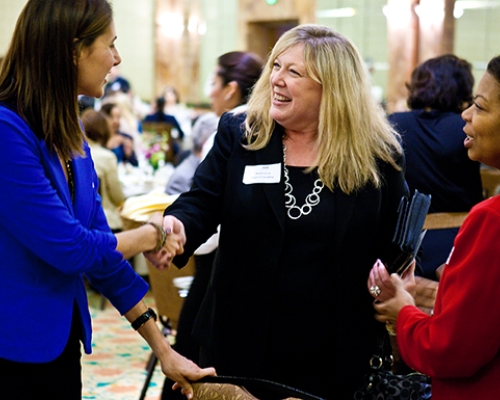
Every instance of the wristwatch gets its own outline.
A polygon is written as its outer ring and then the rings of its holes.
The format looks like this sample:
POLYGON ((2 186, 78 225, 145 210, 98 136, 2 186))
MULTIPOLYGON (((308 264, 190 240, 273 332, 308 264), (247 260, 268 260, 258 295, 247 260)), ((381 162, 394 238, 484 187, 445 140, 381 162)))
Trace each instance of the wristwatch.
POLYGON ((146 312, 140 316, 131 324, 134 329, 137 330, 145 324, 148 320, 152 318, 156 321, 157 321, 157 315, 155 312, 152 308, 148 308, 146 312))

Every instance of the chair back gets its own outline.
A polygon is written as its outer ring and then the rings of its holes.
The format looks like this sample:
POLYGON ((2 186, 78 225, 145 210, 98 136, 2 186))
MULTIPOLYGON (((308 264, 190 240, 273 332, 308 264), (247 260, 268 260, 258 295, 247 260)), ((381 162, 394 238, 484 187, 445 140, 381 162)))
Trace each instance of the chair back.
POLYGON ((178 277, 189 276, 194 276, 195 270, 194 257, 191 257, 185 267, 181 269, 172 264, 167 270, 160 270, 155 267, 147 260, 147 265, 151 289, 156 306, 156 311, 160 317, 167 318, 170 324, 171 328, 175 330, 177 328, 180 312, 185 298, 180 296, 179 289, 174 285, 173 280, 178 277))
POLYGON ((326 400, 322 398, 292 387, 268 380, 256 378, 239 377, 218 375, 220 376, 207 376, 197 381, 192 383, 194 392, 194 398, 198 400, 259 400, 263 398, 267 399, 300 400, 326 400), (267 393, 261 397, 257 397, 250 392, 267 393))
POLYGON ((447 229, 452 228, 459 228, 467 216, 469 212, 442 212, 440 213, 431 213, 427 214, 424 224, 423 229, 426 230, 447 229))
POLYGON ((481 173, 480 171, 481 176, 483 191, 483 198, 487 198, 495 195, 500 185, 500 170, 490 167, 481 168, 481 173))

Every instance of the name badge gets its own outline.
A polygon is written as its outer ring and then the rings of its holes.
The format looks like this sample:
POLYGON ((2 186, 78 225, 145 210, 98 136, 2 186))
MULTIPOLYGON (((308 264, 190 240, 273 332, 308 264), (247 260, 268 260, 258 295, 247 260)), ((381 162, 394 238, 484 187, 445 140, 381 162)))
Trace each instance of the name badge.
POLYGON ((252 165, 254 166, 246 165, 243 178, 243 183, 247 185, 252 184, 265 183, 263 184, 279 183, 281 176, 281 163, 275 163, 277 164, 259 165, 252 165))

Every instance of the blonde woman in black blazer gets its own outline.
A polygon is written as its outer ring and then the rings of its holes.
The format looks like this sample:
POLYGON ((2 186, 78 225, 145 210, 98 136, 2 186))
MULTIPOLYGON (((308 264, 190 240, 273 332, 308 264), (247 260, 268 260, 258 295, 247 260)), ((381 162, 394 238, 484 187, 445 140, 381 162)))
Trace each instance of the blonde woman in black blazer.
MULTIPOLYGON (((227 113, 222 116, 213 148, 196 172, 193 187, 165 211, 164 228, 185 234, 184 253, 173 260, 178 267, 184 265, 195 249, 221 225, 219 248, 210 284, 193 331, 203 348, 202 359, 216 367, 218 374, 267 379, 298 388, 324 398, 350 399, 366 369, 379 332, 385 328, 373 319, 372 298, 366 292, 366 276, 377 257, 383 258, 393 231, 398 203, 405 192, 403 158, 398 136, 387 123, 378 105, 372 100, 368 75, 358 51, 348 39, 328 28, 315 25, 301 25, 287 32, 279 39, 251 96, 246 113, 227 113)), ((257 396, 270 396, 256 391, 257 396)))

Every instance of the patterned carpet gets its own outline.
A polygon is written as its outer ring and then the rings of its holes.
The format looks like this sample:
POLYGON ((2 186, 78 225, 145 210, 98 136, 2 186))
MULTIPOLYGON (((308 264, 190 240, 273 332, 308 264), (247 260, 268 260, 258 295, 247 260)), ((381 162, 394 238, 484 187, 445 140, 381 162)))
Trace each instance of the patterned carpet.
MULTIPOLYGON (((89 300, 93 323, 93 354, 82 356, 83 392, 83 399, 108 400, 138 400, 140 396, 147 374, 146 367, 151 351, 147 343, 131 327, 127 320, 118 313, 108 302, 104 310, 101 310, 101 296, 89 290, 89 300)), ((164 378, 159 366, 157 365, 146 395, 145 400, 159 400, 164 378)), ((146 298, 147 304, 154 308, 154 301, 149 294, 146 298)))

